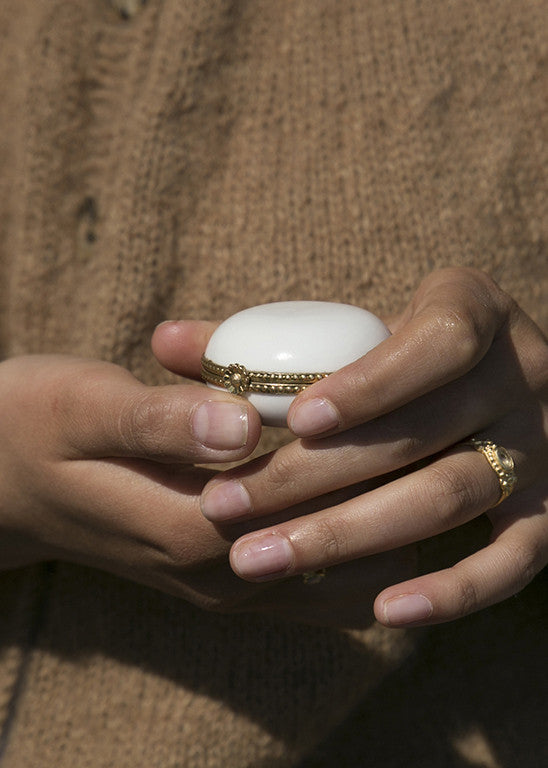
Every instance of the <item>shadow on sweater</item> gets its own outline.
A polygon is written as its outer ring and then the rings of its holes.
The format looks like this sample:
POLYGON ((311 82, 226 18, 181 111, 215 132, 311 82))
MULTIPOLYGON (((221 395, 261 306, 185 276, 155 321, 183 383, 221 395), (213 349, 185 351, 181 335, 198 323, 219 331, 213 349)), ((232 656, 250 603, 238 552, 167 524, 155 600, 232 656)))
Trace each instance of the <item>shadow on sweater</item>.
MULTIPOLYGON (((116 718, 121 703, 137 713, 149 694, 158 697, 153 684, 135 674, 137 668, 153 679, 164 678, 163 693, 179 711, 172 716, 186 721, 185 702, 178 699, 177 689, 187 689, 198 695, 192 707, 204 707, 199 697, 219 702, 257 724, 296 757, 309 754, 323 734, 328 740, 298 768, 414 768, 450 766, 456 768, 544 768, 548 757, 545 723, 548 687, 545 671, 546 620, 542 599, 548 580, 546 571, 518 596, 485 612, 431 630, 407 661, 390 651, 390 639, 378 634, 368 646, 349 633, 295 625, 283 626, 258 617, 210 615, 174 598, 95 571, 68 565, 49 566, 33 630, 34 657, 42 656, 31 678, 28 661, 12 704, 12 720, 18 717, 19 698, 29 696, 28 687, 34 685, 38 696, 46 678, 62 674, 76 685, 89 670, 90 697, 104 696, 105 716, 116 718), (118 676, 109 682, 108 670, 114 661, 121 665, 118 676), (362 699, 354 714, 346 715, 362 699)), ((214 716, 215 706, 205 705, 206 715, 214 716)))
POLYGON ((433 628, 418 652, 391 674, 317 750, 298 768, 425 768, 544 768, 548 763, 548 738, 546 732, 548 708, 548 678, 546 665, 548 570, 546 569, 517 596, 492 608, 459 621, 433 628))
MULTIPOLYGON (((244 716, 296 757, 306 754, 331 729, 341 721, 371 687, 409 652, 411 646, 404 636, 379 627, 350 632, 285 623, 247 614, 227 616, 204 612, 179 599, 96 570, 56 562, 35 570, 35 584, 25 586, 30 616, 21 616, 21 607, 12 609, 18 613, 19 632, 28 651, 26 661, 22 662, 4 727, 4 743, 9 743, 15 720, 33 718, 28 712, 44 710, 39 698, 50 700, 50 717, 57 723, 68 717, 72 725, 81 716, 71 709, 71 698, 82 710, 83 727, 94 730, 93 714, 87 723, 85 697, 100 701, 104 718, 122 718, 125 730, 132 721, 137 734, 143 700, 152 710, 150 724, 164 705, 161 699, 170 700, 169 717, 182 729, 201 707, 204 717, 215 718, 218 705, 244 716)), ((0 654, 13 641, 5 627, 0 634, 0 654)), ((4 574, 4 582, 15 576, 4 574)))

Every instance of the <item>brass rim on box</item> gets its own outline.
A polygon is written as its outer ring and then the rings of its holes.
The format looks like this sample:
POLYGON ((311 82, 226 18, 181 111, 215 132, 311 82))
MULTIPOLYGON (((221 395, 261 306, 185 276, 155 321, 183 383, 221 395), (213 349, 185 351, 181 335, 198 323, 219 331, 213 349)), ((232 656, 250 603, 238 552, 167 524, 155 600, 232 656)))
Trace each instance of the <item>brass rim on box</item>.
POLYGON ((514 461, 512 457, 506 449, 489 440, 480 440, 475 438, 471 438, 463 444, 473 448, 484 455, 497 476, 500 488, 500 497, 494 506, 496 507, 503 501, 510 496, 516 484, 517 478, 514 461))
POLYGON ((330 373, 293 373, 250 371, 243 365, 236 363, 225 365, 217 364, 203 356, 201 362, 201 375, 203 380, 216 386, 224 388, 232 394, 241 395, 247 392, 252 392, 270 394, 281 394, 285 395, 296 394, 312 384, 326 377, 330 373))

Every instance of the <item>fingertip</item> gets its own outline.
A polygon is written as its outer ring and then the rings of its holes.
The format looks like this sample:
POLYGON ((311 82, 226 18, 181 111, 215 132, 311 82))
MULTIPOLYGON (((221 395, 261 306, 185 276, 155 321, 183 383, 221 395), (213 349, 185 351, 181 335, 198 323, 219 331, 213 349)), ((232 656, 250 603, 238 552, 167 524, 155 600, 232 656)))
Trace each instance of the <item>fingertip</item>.
POLYGON ((255 448, 259 440, 262 427, 260 417, 255 408, 243 398, 228 395, 210 389, 211 397, 197 402, 190 414, 192 432, 202 445, 219 450, 225 450, 236 451, 244 457, 249 455, 255 448))
POLYGON ((159 363, 172 372, 191 378, 200 378, 201 359, 210 337, 217 326, 216 323, 207 321, 181 320, 168 320, 159 324, 155 329, 151 338, 151 345, 152 351, 159 363))
POLYGON ((156 326, 151 337, 151 348, 154 355, 160 363, 167 366, 166 363, 173 359, 174 348, 177 347, 181 337, 181 321, 167 320, 156 326))
POLYGON ((419 592, 402 592, 394 594, 381 593, 374 602, 374 615, 380 623, 388 627, 395 628, 409 626, 417 626, 427 622, 433 616, 434 608, 430 598, 419 592))
POLYGON ((248 434, 247 435, 246 448, 249 456, 257 446, 261 437, 262 431, 262 421, 258 411, 244 398, 240 398, 244 404, 246 409, 248 434))
POLYGON ((291 543, 289 539, 276 530, 266 530, 261 532, 246 535, 237 540, 232 546, 229 558, 231 567, 235 574, 246 581, 259 582, 275 580, 286 577, 293 572, 295 561, 295 554, 291 543))
POLYGON ((163 321, 156 326, 152 334, 151 343, 154 344, 160 341, 160 343, 170 335, 178 332, 178 330, 183 323, 180 321, 167 319, 163 321))
POLYGON ((298 437, 312 437, 338 428, 341 423, 341 417, 338 411, 332 402, 326 398, 322 397, 314 397, 301 401, 295 401, 291 406, 288 415, 287 422, 290 430, 298 437))
POLYGON ((234 522, 250 515, 252 511, 252 503, 248 492, 241 482, 221 480, 215 478, 204 487, 200 501, 200 508, 205 518, 214 523, 234 522))

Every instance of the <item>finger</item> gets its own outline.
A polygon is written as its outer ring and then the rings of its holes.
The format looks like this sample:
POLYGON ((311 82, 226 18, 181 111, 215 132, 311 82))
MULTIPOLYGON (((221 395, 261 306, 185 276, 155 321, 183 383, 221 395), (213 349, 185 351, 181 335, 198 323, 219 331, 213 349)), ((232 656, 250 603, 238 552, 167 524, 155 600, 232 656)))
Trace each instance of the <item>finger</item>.
POLYGON ((486 423, 499 423, 502 435, 520 434, 520 443, 524 438, 522 426, 526 428, 525 439, 533 434, 532 418, 520 414, 518 430, 506 420, 503 425, 501 420, 507 409, 510 396, 505 383, 494 393, 482 386, 483 370, 475 369, 466 380, 459 379, 393 412, 344 433, 325 437, 321 440, 296 440, 272 453, 228 472, 220 473, 205 487, 202 497, 202 511, 209 520, 217 522, 260 517, 332 491, 401 469, 437 453, 482 430, 486 423))
POLYGON ((325 567, 396 548, 433 536, 456 527, 472 519, 497 503, 500 497, 500 485, 497 477, 484 457, 470 448, 461 447, 433 461, 430 465, 341 504, 251 533, 237 540, 231 550, 231 565, 242 578, 255 581, 268 580, 325 567))
MULTIPOLYGON (((374 621, 372 607, 375 596, 385 585, 410 578, 416 571, 416 560, 414 548, 370 558, 365 562, 347 563, 331 570, 327 579, 319 585, 309 586, 300 578, 274 583, 253 584, 238 578, 230 568, 227 555, 231 543, 197 513, 199 489, 203 479, 192 470, 178 466, 121 460, 104 462, 73 462, 64 467, 64 486, 69 516, 56 523, 54 557, 102 569, 175 595, 207 609, 227 613, 249 611, 320 626, 365 627, 374 621)), ((51 543, 53 523, 49 515, 47 526, 51 543)))
POLYGON ((313 385, 295 399, 288 414, 288 425, 297 436, 311 436, 334 430, 343 430, 393 410, 461 376, 472 369, 485 355, 506 323, 512 302, 486 275, 472 270, 448 269, 433 274, 422 285, 404 323, 394 334, 359 360, 313 385))
POLYGON ((167 321, 157 326, 151 340, 152 351, 160 364, 172 372, 190 379, 201 380, 201 359, 211 335, 217 327, 216 323, 204 321, 190 321, 167 321))
POLYGON ((416 547, 409 547, 396 552, 384 553, 367 558, 335 566, 327 571, 324 578, 316 580, 297 577, 266 585, 268 589, 261 593, 255 605, 257 611, 272 616, 279 616, 299 623, 327 627, 332 626, 344 628, 365 628, 374 622, 373 605, 379 590, 389 584, 409 578, 416 573, 416 547))
POLYGON ((244 400, 220 391, 189 385, 176 385, 148 388, 120 367, 90 362, 66 369, 61 384, 56 376, 57 386, 50 396, 55 401, 69 455, 75 457, 136 457, 163 461, 186 462, 234 461, 247 456, 256 445, 260 435, 261 426, 259 414, 244 400))
POLYGON ((375 615, 379 622, 392 627, 433 624, 454 620, 494 604, 514 595, 527 585, 544 566, 548 552, 545 512, 543 517, 538 500, 534 501, 531 494, 524 494, 514 503, 520 507, 521 515, 499 535, 493 543, 449 568, 389 587, 377 597, 374 607, 375 615), (524 516, 528 501, 530 505, 524 516))
POLYGON ((202 471, 179 466, 118 459, 80 462, 65 462, 59 469, 61 497, 56 500, 55 513, 45 516, 40 532, 53 550, 52 557, 102 569, 175 595, 209 610, 234 611, 264 589, 241 581, 229 569, 227 559, 229 542, 198 514, 199 491, 204 481, 202 471))

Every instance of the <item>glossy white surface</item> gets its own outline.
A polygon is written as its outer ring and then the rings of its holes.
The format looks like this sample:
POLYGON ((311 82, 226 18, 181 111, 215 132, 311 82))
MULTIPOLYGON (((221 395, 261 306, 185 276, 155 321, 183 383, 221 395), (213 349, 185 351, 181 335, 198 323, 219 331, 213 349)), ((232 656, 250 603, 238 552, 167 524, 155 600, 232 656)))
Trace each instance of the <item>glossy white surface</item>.
MULTIPOLYGON (((212 335, 205 353, 207 358, 221 365, 240 364, 253 371, 292 373, 332 372, 361 357, 391 334, 380 319, 366 310, 347 304, 299 301, 295 302, 280 302, 251 307, 232 316, 223 322, 212 335)), ((264 424, 275 426, 286 426, 286 415, 294 396, 247 393, 246 397, 260 413, 264 424)))

